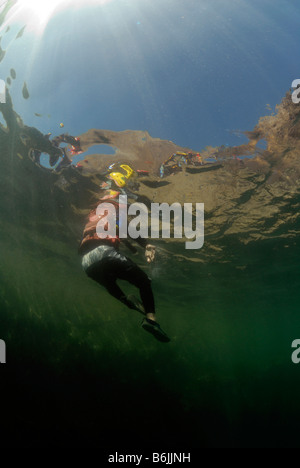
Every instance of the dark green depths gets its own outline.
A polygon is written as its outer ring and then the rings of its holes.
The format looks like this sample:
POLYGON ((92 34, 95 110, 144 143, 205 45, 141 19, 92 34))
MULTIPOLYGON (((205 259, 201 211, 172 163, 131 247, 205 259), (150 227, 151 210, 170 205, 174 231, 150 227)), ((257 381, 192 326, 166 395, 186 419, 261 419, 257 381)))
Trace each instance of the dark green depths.
POLYGON ((34 239, 27 237, 24 226, 21 239, 12 229, 1 228, 1 337, 6 342, 7 364, 0 367, 1 385, 3 444, 7 446, 72 446, 119 447, 128 445, 187 450, 191 447, 299 447, 297 425, 299 409, 298 393, 300 369, 291 359, 293 339, 300 338, 298 307, 299 288, 297 272, 300 251, 293 241, 258 242, 243 248, 236 248, 233 261, 227 264, 189 265, 185 270, 172 259, 153 270, 153 286, 157 299, 157 309, 170 333, 172 340, 168 347, 162 346, 137 327, 137 317, 101 292, 98 287, 86 279, 71 248, 40 235, 34 239))

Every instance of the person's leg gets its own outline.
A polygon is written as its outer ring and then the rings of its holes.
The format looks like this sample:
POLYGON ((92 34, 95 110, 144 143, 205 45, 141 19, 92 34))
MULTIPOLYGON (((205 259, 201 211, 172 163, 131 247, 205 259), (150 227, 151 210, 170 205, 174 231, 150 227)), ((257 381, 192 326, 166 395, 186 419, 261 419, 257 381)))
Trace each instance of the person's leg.
POLYGON ((153 293, 150 279, 145 272, 132 261, 128 258, 122 255, 121 254, 119 259, 116 259, 117 263, 117 278, 127 281, 135 286, 139 289, 141 299, 146 316, 151 319, 155 321, 155 306, 154 297, 153 293))
POLYGON ((116 282, 116 278, 111 278, 107 281, 103 281, 99 284, 102 284, 106 289, 109 293, 111 295, 131 309, 137 310, 141 313, 141 310, 137 308, 133 301, 132 301, 128 298, 127 297, 121 289, 116 282))
POLYGON ((170 341, 168 337, 156 321, 154 299, 151 285, 151 281, 145 273, 131 260, 115 251, 111 257, 107 257, 91 267, 87 271, 87 275, 105 287, 110 294, 129 307, 141 311, 131 301, 127 299, 123 292, 116 283, 116 279, 123 279, 128 281, 139 289, 146 317, 141 326, 147 331, 155 336, 159 341, 166 342, 170 341))
POLYGON ((119 258, 117 259, 118 271, 118 278, 126 280, 135 286, 139 289, 141 298, 146 315, 142 323, 143 329, 150 333, 158 340, 162 342, 169 342, 170 340, 167 335, 156 321, 154 299, 151 284, 151 280, 141 268, 125 256, 118 254, 119 258))
POLYGON ((111 295, 131 309, 137 310, 143 313, 140 308, 137 308, 133 301, 127 298, 125 294, 116 282, 118 278, 118 275, 120 266, 119 261, 113 258, 108 257, 91 266, 86 272, 88 276, 99 284, 106 288, 109 294, 111 295))

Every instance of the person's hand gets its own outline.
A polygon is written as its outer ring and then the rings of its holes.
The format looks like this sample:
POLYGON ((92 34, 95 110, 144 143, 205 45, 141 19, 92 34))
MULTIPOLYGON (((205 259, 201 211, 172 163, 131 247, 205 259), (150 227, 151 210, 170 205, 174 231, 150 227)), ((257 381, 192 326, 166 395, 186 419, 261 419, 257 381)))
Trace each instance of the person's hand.
POLYGON ((146 247, 145 254, 147 262, 150 263, 153 261, 154 261, 155 255, 155 246, 151 245, 152 244, 147 244, 146 247))

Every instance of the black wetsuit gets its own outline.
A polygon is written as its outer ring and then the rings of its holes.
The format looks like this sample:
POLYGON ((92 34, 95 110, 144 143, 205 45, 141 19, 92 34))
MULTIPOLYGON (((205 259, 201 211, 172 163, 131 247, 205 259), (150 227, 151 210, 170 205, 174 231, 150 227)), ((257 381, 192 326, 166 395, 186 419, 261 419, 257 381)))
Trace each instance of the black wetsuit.
MULTIPOLYGON (((151 286, 151 280, 143 270, 129 258, 119 252, 113 247, 106 246, 104 254, 102 253, 100 260, 94 262, 84 270, 89 277, 105 287, 111 295, 125 304, 130 308, 134 308, 134 304, 129 300, 118 285, 117 282, 118 279, 125 280, 137 287, 139 290, 145 313, 155 313, 155 309, 154 298, 151 286)), ((96 253, 96 249, 93 249, 92 255, 96 253)))

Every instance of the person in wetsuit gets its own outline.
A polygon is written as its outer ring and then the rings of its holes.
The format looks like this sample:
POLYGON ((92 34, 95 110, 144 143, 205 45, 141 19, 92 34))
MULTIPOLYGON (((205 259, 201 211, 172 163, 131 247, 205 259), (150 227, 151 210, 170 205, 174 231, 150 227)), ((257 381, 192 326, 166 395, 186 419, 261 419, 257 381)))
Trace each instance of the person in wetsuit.
MULTIPOLYGON (((87 223, 84 229, 83 236, 78 253, 82 255, 82 266, 87 275, 99 284, 105 287, 108 292, 114 297, 130 308, 141 311, 145 316, 142 326, 145 330, 153 334, 159 341, 166 342, 170 341, 168 337, 157 322, 155 312, 155 303, 150 279, 144 271, 135 263, 129 258, 119 252, 120 240, 117 234, 113 237, 108 236, 104 239, 100 238, 97 233, 97 226, 102 217, 106 223, 106 216, 98 216, 95 209, 90 212, 87 223), (142 304, 126 296, 117 283, 118 279, 125 280, 137 287, 139 290, 142 304)), ((110 190, 105 190, 99 202, 103 201, 112 203, 115 207, 118 214, 119 203, 117 197, 122 184, 123 191, 128 175, 128 171, 126 176, 121 173, 116 173, 110 174, 110 180, 114 179, 117 184, 117 191, 110 190)), ((146 239, 139 238, 134 240, 145 249, 145 254, 147 262, 152 262, 155 257, 155 247, 147 242, 146 239)), ((121 239, 133 252, 137 250, 126 240, 121 239)))

